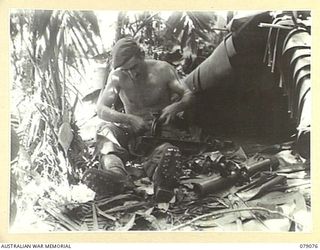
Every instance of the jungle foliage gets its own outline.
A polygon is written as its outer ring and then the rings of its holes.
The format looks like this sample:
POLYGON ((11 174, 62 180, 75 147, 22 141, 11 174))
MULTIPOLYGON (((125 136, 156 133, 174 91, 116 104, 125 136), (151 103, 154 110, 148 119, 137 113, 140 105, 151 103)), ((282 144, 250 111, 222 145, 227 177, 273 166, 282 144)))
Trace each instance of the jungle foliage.
MULTIPOLYGON (((101 38, 99 22, 94 12, 90 11, 44 10, 16 10, 11 13, 10 19, 12 94, 11 124, 18 135, 19 143, 11 145, 19 145, 19 153, 16 159, 12 159, 12 189, 11 198, 13 204, 11 214, 15 216, 17 212, 15 201, 19 200, 20 213, 29 207, 36 209, 39 204, 39 197, 44 196, 62 203, 64 199, 57 186, 69 186, 79 183, 82 173, 89 167, 93 166, 98 163, 92 155, 93 150, 88 143, 84 142, 79 134, 79 129, 75 109, 83 97, 79 91, 79 86, 84 80, 88 66, 94 60, 103 64, 107 73, 110 68, 110 51, 105 51, 101 38), (37 193, 28 192, 26 188, 31 185, 38 189, 37 193)), ((216 13, 198 12, 174 12, 165 20, 159 13, 143 12, 130 17, 128 12, 119 12, 115 31, 115 41, 125 36, 134 36, 145 50, 147 57, 167 61, 175 66, 181 76, 186 75, 209 55, 221 40, 223 33, 213 29, 217 19, 216 13)))

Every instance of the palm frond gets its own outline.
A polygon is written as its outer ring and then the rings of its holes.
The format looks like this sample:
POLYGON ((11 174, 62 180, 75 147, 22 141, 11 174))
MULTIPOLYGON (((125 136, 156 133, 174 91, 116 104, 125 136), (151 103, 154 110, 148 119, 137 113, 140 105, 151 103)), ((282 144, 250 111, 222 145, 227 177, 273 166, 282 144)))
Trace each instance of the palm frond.
POLYGON ((94 55, 99 53, 95 43, 92 38, 92 35, 83 19, 82 20, 78 13, 76 13, 75 16, 76 17, 70 16, 70 19, 77 31, 79 31, 79 36, 87 48, 91 55, 94 55), (93 48, 96 50, 95 52, 93 49, 93 48))
POLYGON ((86 20, 89 24, 89 28, 93 31, 95 35, 100 37, 100 30, 97 17, 96 16, 93 11, 82 11, 78 13, 82 14, 79 16, 81 17, 80 20, 86 20))

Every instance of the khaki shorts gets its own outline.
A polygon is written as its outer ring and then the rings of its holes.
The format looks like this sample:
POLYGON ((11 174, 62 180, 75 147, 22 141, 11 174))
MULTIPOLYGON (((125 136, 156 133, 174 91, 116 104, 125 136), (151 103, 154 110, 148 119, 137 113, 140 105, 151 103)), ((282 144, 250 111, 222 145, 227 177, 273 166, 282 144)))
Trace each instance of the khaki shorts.
MULTIPOLYGON (((96 140, 96 152, 102 154, 102 155, 111 154, 117 155, 124 162, 128 161, 130 157, 129 148, 130 143, 134 143, 136 138, 136 137, 131 129, 122 125, 108 122, 103 122, 99 127, 97 131, 96 140)), ((162 135, 165 137, 175 139, 184 139, 189 136, 187 132, 186 132, 171 126, 167 126, 162 129, 162 135)), ((150 135, 150 133, 146 133, 143 135, 150 135)))
POLYGON ((118 156, 125 163, 129 158, 129 154, 128 149, 130 141, 133 135, 133 133, 129 128, 116 124, 108 122, 103 122, 99 127, 97 131, 96 138, 96 152, 105 155, 110 154, 114 154, 118 156))

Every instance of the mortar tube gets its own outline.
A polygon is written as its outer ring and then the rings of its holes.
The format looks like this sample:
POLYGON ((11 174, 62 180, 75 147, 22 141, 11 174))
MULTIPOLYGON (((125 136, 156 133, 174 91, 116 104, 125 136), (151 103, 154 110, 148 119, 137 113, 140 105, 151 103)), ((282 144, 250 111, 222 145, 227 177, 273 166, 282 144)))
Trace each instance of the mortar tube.
MULTIPOLYGON (((230 187, 234 185, 239 180, 240 176, 238 173, 232 173, 230 176, 226 177, 222 177, 220 176, 212 178, 200 183, 194 183, 194 190, 202 196, 215 192, 217 192, 230 187)), ((272 157, 267 159, 266 159, 253 164, 249 166, 247 166, 248 171, 248 175, 250 176, 257 172, 262 171, 274 170, 278 167, 279 163, 279 161, 276 157, 272 157)))
POLYGON ((250 176, 257 172, 272 170, 274 170, 278 168, 279 164, 279 160, 275 157, 270 157, 272 158, 268 158, 261 161, 259 161, 249 166, 247 166, 248 174, 250 176))
POLYGON ((230 187, 234 185, 238 179, 238 174, 236 173, 232 173, 231 175, 227 177, 223 177, 219 176, 214 178, 212 178, 200 183, 194 183, 194 188, 195 192, 200 194, 201 196, 222 190, 226 188, 230 187))

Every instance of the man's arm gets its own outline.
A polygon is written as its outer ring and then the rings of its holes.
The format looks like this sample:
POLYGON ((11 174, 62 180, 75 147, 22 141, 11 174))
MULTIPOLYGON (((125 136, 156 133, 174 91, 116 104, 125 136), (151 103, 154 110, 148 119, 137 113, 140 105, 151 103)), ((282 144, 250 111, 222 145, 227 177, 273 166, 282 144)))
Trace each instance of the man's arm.
POLYGON ((121 113, 111 108, 117 98, 119 97, 119 93, 120 89, 119 84, 119 76, 113 71, 111 71, 106 86, 102 93, 99 97, 97 104, 97 113, 98 117, 106 121, 123 124, 131 126, 133 130, 137 133, 145 128, 145 123, 143 119, 137 116, 129 114, 121 113))
POLYGON ((176 115, 178 113, 185 110, 186 109, 192 104, 194 100, 194 96, 193 94, 187 87, 183 82, 181 82, 177 73, 173 67, 169 65, 168 80, 168 86, 172 94, 178 94, 180 97, 180 99, 164 108, 160 117, 160 120, 162 120, 164 124, 168 124, 176 115))

